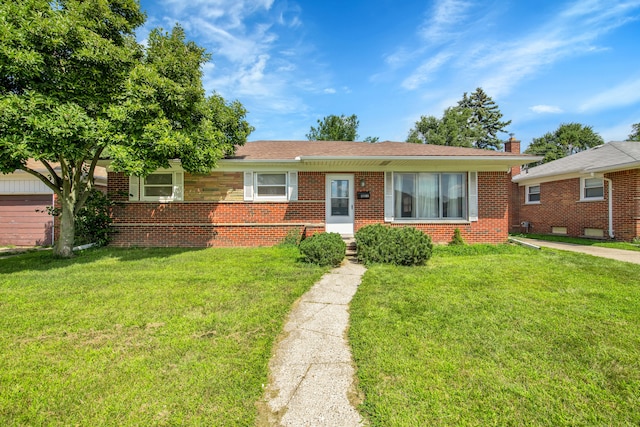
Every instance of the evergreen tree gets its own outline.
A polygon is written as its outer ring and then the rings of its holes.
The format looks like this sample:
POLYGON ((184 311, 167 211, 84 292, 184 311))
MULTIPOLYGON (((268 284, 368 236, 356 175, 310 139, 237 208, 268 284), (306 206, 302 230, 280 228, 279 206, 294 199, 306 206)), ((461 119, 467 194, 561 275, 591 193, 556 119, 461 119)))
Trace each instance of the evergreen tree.
POLYGON ((484 92, 482 88, 478 88, 470 96, 465 92, 462 99, 458 103, 458 107, 467 108, 471 110, 471 114, 468 121, 470 127, 474 128, 478 127, 482 130, 481 134, 474 144, 475 148, 498 150, 502 149, 502 141, 496 136, 500 132, 506 133, 505 129, 512 121, 501 121, 503 115, 500 111, 498 105, 484 92))
POLYGON ((414 128, 410 130, 407 141, 413 143, 421 143, 439 145, 469 147, 473 147, 475 142, 482 136, 482 130, 479 126, 470 125, 471 110, 467 108, 455 107, 451 107, 446 109, 441 119, 431 116, 421 116, 420 120, 415 123, 414 128))
POLYGON ((632 132, 628 137, 628 141, 640 141, 640 123, 636 123, 632 125, 632 132))

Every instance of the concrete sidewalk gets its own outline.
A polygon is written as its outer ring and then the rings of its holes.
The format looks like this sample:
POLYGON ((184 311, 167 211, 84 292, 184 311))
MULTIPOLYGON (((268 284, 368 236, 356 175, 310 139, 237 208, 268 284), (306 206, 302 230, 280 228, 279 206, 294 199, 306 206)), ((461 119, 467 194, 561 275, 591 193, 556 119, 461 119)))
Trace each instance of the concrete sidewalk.
POLYGON ((362 420, 355 408, 359 401, 354 384, 354 367, 346 335, 349 322, 349 304, 366 269, 354 261, 346 260, 341 266, 324 275, 295 305, 285 325, 284 331, 269 365, 270 381, 265 391, 264 401, 259 404, 259 426, 340 426, 349 427, 362 425, 362 420))
POLYGON ((537 246, 582 253, 631 263, 640 264, 640 252, 594 246, 582 245, 570 243, 549 241, 517 237, 512 239, 514 240, 537 246))

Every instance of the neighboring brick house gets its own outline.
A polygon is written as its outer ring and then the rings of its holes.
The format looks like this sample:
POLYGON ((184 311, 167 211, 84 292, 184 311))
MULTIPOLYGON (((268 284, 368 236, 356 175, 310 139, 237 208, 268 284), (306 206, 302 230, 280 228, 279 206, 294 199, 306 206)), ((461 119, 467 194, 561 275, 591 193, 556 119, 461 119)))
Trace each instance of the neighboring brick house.
POLYGON ((258 141, 239 146, 234 156, 220 161, 217 168, 207 175, 195 175, 184 172, 176 161, 170 169, 159 170, 143 179, 112 172, 108 174, 109 195, 118 202, 113 212, 115 232, 112 244, 118 246, 181 246, 186 247, 275 245, 288 236, 307 236, 320 231, 337 232, 348 237, 366 224, 383 223, 392 226, 412 225, 429 234, 435 242, 449 242, 457 227, 468 242, 500 243, 508 239, 509 217, 510 167, 540 159, 522 154, 465 148, 393 142, 258 141))
POLYGON ((515 195, 512 202, 511 210, 514 214, 510 222, 512 232, 528 231, 534 233, 611 239, 628 241, 640 235, 640 142, 612 142, 557 160, 525 170, 513 177, 515 195))

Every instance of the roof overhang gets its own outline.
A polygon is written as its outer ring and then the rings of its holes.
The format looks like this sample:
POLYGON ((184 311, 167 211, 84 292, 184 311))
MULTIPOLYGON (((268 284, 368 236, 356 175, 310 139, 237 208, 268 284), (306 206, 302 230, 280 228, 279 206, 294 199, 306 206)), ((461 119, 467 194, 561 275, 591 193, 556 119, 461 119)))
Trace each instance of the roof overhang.
POLYGON ((335 156, 302 156, 294 159, 271 160, 260 160, 228 159, 219 161, 219 168, 225 170, 238 170, 250 168, 294 168, 299 170, 320 171, 384 171, 407 170, 454 171, 507 171, 512 167, 536 161, 540 158, 527 156, 419 156, 397 156, 391 157, 369 156, 335 156))

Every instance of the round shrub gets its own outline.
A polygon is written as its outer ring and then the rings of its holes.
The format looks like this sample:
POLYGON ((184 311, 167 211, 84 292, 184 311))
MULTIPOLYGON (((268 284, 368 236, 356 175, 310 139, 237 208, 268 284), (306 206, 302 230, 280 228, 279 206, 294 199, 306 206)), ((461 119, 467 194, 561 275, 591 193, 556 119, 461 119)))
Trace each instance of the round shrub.
POLYGON ((357 256, 359 261, 366 264, 377 263, 386 263, 398 265, 422 265, 431 257, 433 246, 430 237, 421 231, 413 227, 392 228, 378 224, 362 227, 356 234, 357 256))
POLYGON ((336 266, 340 264, 345 257, 346 245, 339 233, 318 233, 300 242, 299 247, 305 261, 311 263, 323 266, 329 265, 336 266))

